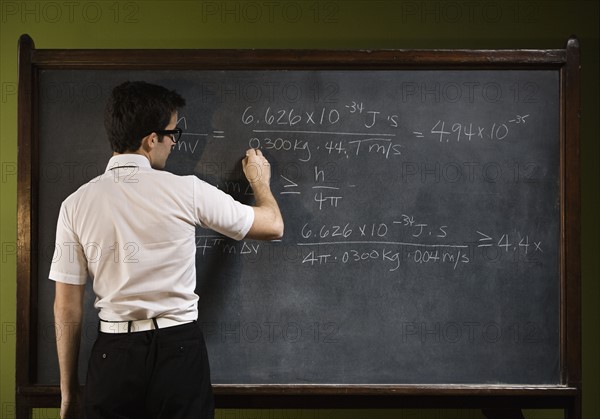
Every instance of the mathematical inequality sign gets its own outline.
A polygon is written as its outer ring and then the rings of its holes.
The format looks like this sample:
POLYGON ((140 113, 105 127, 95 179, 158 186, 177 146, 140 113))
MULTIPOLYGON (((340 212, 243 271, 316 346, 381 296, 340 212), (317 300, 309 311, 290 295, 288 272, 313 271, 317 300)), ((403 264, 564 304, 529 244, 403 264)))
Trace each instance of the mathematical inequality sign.
MULTIPOLYGON (((576 387, 568 387, 569 353, 563 330, 569 331, 566 302, 567 276, 565 221, 578 231, 566 197, 566 164, 574 165, 566 135, 564 51, 533 57, 545 65, 489 65, 489 58, 465 57, 460 67, 452 68, 452 54, 444 55, 445 69, 435 68, 435 54, 425 55, 423 68, 401 65, 387 55, 382 64, 357 66, 352 57, 340 64, 308 54, 309 64, 294 56, 249 55, 238 62, 236 54, 227 55, 223 65, 207 65, 203 53, 186 58, 164 53, 156 62, 175 62, 173 68, 154 67, 141 70, 124 55, 113 52, 114 68, 56 68, 49 62, 38 70, 38 197, 36 258, 39 266, 32 285, 38 308, 33 323, 37 350, 30 352, 36 366, 34 385, 53 388, 59 383, 54 334, 70 332, 56 327, 52 320, 53 283, 46 278, 54 251, 55 222, 62 200, 84 183, 102 173, 111 154, 102 123, 104 105, 113 87, 127 80, 145 80, 177 90, 188 100, 177 121, 185 133, 170 155, 166 170, 183 175, 194 174, 247 204, 254 198, 240 168, 246 148, 260 148, 272 164, 272 189, 282 209, 286 227, 283 239, 271 242, 233 241, 200 227, 196 233, 196 262, 200 317, 209 350, 213 383, 224 392, 279 388, 294 393, 294 386, 312 385, 311 394, 325 394, 332 385, 346 391, 353 388, 434 388, 450 390, 457 385, 482 389, 552 389, 554 395, 577 395, 576 387)), ((86 362, 97 331, 97 320, 90 291, 87 301, 80 365, 81 381, 85 381, 86 362)), ((91 243, 96 252, 109 252, 121 262, 137 263, 138 246, 130 241, 102 249, 91 243)))

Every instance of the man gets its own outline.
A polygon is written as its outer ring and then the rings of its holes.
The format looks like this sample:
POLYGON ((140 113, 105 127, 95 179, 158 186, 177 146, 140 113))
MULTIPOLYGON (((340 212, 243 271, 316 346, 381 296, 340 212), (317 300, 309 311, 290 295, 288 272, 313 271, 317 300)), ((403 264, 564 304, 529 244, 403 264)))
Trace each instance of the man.
POLYGON ((63 258, 55 254, 49 276, 56 284, 54 311, 57 328, 71 332, 57 335, 57 348, 60 368, 61 418, 80 417, 77 370, 85 284, 88 277, 92 279, 100 321, 99 334, 90 358, 84 399, 86 418, 210 418, 215 414, 205 344, 197 322, 197 305, 195 263, 195 226, 205 226, 234 239, 277 239, 283 235, 283 221, 277 204, 270 190, 270 167, 260 150, 248 149, 242 163, 243 171, 253 190, 256 202, 252 207, 240 203, 194 176, 178 176, 161 170, 182 131, 176 127, 179 109, 185 105, 184 99, 175 92, 144 82, 127 82, 114 89, 105 111, 105 126, 114 153, 104 173, 81 187, 62 203, 57 225, 56 249, 62 249, 63 258))

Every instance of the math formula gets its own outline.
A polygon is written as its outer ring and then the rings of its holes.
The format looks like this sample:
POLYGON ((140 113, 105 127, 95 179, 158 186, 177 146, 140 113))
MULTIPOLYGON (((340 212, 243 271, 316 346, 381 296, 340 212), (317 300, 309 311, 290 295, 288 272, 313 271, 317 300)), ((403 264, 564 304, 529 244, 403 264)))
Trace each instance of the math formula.
MULTIPOLYGON (((523 152, 544 129, 548 116, 537 113, 542 93, 536 88, 535 100, 516 100, 515 86, 537 86, 536 82, 528 81, 504 84, 494 81, 464 81, 464 86, 485 86, 483 95, 470 94, 449 96, 447 101, 433 100, 435 91, 421 83, 403 82, 385 92, 369 93, 367 87, 354 89, 327 79, 318 90, 319 82, 312 81, 305 93, 300 82, 296 84, 294 98, 278 101, 274 89, 268 100, 250 100, 236 94, 226 119, 214 117, 209 130, 191 123, 193 116, 183 115, 178 123, 186 128, 176 151, 193 156, 205 147, 221 150, 253 148, 262 150, 272 164, 272 190, 287 217, 285 238, 268 246, 294 247, 293 262, 298 269, 382 269, 392 275, 405 269, 440 269, 454 271, 513 263, 521 264, 527 269, 537 269, 553 248, 538 221, 532 221, 528 202, 534 194, 544 190, 547 163, 523 152), (414 85, 424 87, 419 94, 408 94, 406 88, 414 85), (328 92, 327 98, 308 93, 317 91, 328 92), (347 89, 363 92, 345 95, 347 89)), ((218 237, 197 238, 197 250, 201 255, 220 253, 254 260, 268 253, 266 246, 234 245, 221 241, 218 237)), ((226 192, 247 199, 253 198, 251 188, 230 168, 216 170, 221 174, 217 186, 226 192)), ((456 86, 454 81, 439 86, 456 86)), ((288 86, 272 82, 269 86, 288 86)))

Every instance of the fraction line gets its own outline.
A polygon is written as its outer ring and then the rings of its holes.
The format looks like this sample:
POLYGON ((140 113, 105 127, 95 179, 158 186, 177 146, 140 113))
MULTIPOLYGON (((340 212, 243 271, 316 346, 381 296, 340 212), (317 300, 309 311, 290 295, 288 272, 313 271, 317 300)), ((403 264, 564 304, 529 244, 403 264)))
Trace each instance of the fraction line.
POLYGON ((338 132, 320 131, 308 131, 286 130, 262 130, 254 129, 253 132, 258 133, 290 133, 313 134, 324 134, 337 135, 360 136, 376 136, 391 137, 395 137, 395 134, 390 134, 356 133, 338 132))
POLYGON ((340 241, 338 242, 325 242, 303 243, 297 243, 298 246, 307 246, 326 245, 349 244, 378 244, 395 245, 399 245, 419 247, 438 247, 461 248, 468 248, 468 245, 462 245, 440 244, 424 244, 404 242, 382 241, 340 241))

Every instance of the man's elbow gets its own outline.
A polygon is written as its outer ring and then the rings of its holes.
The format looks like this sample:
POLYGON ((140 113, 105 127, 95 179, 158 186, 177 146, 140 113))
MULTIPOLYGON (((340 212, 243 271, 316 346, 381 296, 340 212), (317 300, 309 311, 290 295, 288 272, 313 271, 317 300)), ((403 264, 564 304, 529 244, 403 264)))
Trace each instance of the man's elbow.
POLYGON ((282 219, 280 219, 276 221, 272 227, 271 236, 269 240, 278 240, 282 238, 284 234, 284 223, 282 219))
POLYGON ((282 238, 284 233, 284 221, 279 211, 266 208, 254 207, 255 215, 254 221, 245 238, 257 240, 277 240, 282 238))
POLYGON ((283 221, 274 221, 267 224, 263 224, 259 227, 255 226, 254 225, 245 237, 245 239, 251 239, 256 240, 267 241, 278 240, 282 238, 284 233, 284 225, 283 221))
POLYGON ((283 220, 277 220, 272 222, 265 228, 263 228, 261 233, 256 238, 260 240, 270 241, 274 240, 278 240, 282 238, 284 233, 284 225, 283 220))
POLYGON ((74 285, 56 282, 55 289, 55 298, 53 308, 55 317, 64 318, 72 318, 76 319, 81 318, 83 311, 83 300, 85 289, 85 285, 74 285))

